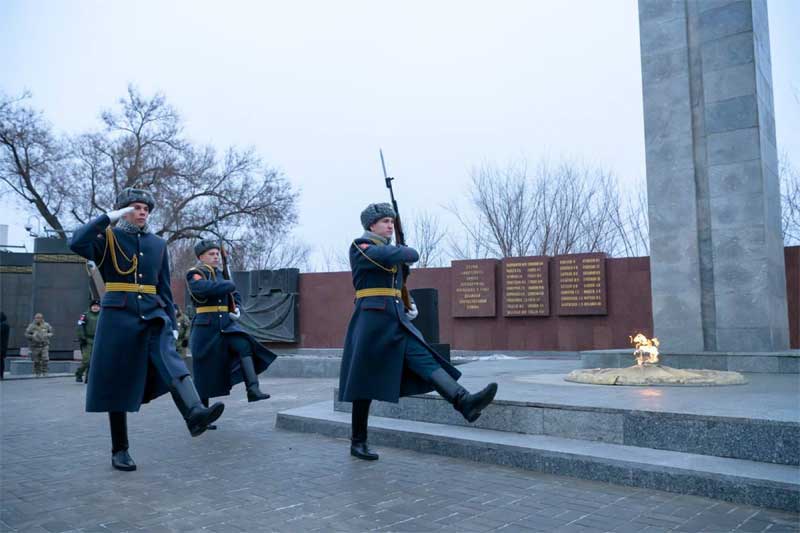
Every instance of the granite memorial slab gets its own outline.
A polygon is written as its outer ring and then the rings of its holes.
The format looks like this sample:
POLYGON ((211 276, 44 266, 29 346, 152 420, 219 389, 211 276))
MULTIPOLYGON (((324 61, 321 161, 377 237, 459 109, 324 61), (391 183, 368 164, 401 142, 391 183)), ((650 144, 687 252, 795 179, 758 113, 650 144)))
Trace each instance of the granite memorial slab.
POLYGON ((499 261, 492 259, 482 259, 480 260, 457 260, 451 262, 452 288, 451 300, 452 304, 451 311, 453 317, 494 317, 496 313, 496 272, 499 261))

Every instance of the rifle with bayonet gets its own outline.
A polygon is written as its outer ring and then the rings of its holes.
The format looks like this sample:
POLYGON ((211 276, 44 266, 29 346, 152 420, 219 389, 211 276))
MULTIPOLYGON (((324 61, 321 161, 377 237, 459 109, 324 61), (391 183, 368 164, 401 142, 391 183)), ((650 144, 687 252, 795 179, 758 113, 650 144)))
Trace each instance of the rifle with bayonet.
MULTIPOLYGON (((381 148, 379 152, 386 186, 389 190, 392 207, 395 213, 394 229, 395 233, 395 241, 398 246, 406 246, 405 238, 400 217, 398 205, 393 192, 392 182, 395 177, 389 177, 387 173, 384 157, 381 148)), ((403 265, 404 281, 401 291, 401 298, 404 304, 406 310, 411 309, 411 301, 407 285, 409 269, 407 265, 403 265)))
POLYGON ((87 272, 89 283, 89 287, 92 300, 96 300, 101 301, 106 291, 104 281, 95 263, 91 260, 86 263, 87 272))

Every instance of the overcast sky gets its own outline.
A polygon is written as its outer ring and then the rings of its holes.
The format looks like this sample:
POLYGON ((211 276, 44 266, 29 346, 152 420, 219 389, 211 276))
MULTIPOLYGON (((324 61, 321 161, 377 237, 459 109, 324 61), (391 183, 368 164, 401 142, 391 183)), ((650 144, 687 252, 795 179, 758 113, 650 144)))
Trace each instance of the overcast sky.
MULTIPOLYGON (((326 250, 343 248, 360 230, 358 215, 366 203, 388 199, 381 177, 378 147, 384 150, 403 214, 436 210, 465 194, 471 168, 485 161, 568 156, 610 167, 626 187, 644 179, 644 148, 637 4, 635 0, 505 1, 321 1, 264 2, 3 0, 0 6, 1 89, 12 94, 31 89, 34 106, 42 110, 58 131, 73 133, 99 128, 99 110, 113 106, 131 81, 147 95, 160 90, 181 113, 191 139, 223 149, 229 145, 254 146, 267 162, 281 169, 301 192, 297 237, 316 248, 315 263, 321 265, 326 250)), ((769 0, 778 148, 800 165, 800 0, 769 0)), ((9 224, 11 244, 25 242, 24 216, 4 199, 0 224, 9 224)))

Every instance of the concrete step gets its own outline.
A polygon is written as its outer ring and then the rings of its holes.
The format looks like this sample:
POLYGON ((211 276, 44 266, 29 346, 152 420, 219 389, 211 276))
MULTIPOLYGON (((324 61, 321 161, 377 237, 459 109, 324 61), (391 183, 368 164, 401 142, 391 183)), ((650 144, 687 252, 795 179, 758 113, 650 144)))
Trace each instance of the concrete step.
MULTIPOLYGON (((738 503, 800 512, 800 471, 798 467, 702 455, 543 435, 524 434, 461 426, 370 416, 370 444, 394 447, 553 474, 692 495, 704 496, 738 503)), ((348 438, 350 434, 350 413, 334 410, 331 402, 327 401, 279 412, 275 426, 280 429, 348 438)))
POLYGON ((47 376, 36 376, 32 374, 14 375, 10 374, 9 372, 5 372, 3 380, 18 380, 39 379, 62 378, 70 378, 74 379, 74 373, 52 373, 48 372, 47 376))
MULTIPOLYGON (((800 423, 785 421, 678 413, 550 403, 516 401, 497 399, 484 412, 477 422, 471 425, 448 403, 435 393, 401 398, 399 403, 373 402, 370 414, 383 417, 536 435, 543 435, 730 458, 790 465, 800 465, 800 423)), ((334 390, 334 410, 350 412, 352 403, 336 401, 338 390, 334 390)))
MULTIPOLYGON (((69 360, 50 360, 48 364, 48 374, 75 374, 82 361, 69 360)), ((33 361, 29 359, 18 359, 7 362, 7 367, 11 376, 25 376, 33 374, 33 361)))

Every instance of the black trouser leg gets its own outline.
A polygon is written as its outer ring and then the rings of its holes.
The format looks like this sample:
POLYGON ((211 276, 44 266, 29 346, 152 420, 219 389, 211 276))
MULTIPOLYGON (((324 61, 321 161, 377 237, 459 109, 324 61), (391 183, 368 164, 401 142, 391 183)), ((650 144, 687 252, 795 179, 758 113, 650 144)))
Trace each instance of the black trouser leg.
POLYGON ((353 400, 352 405, 351 428, 352 426, 351 441, 354 443, 363 443, 367 441, 368 419, 371 400, 367 399, 365 400, 353 400))
POLYGON ((218 402, 209 408, 203 406, 193 381, 190 375, 173 376, 168 369, 164 357, 179 357, 171 340, 166 343, 167 350, 173 350, 172 354, 161 354, 161 347, 163 336, 167 334, 158 322, 154 322, 148 327, 146 344, 150 360, 163 381, 169 384, 169 389, 176 406, 185 420, 192 436, 198 436, 206 430, 208 425, 214 422, 223 413, 224 405, 218 402))
POLYGON ((125 471, 133 471, 137 468, 135 463, 128 452, 127 417, 127 412, 109 412, 109 419, 112 442, 112 467, 118 470, 125 471))
POLYGON ((350 454, 360 459, 369 460, 376 460, 379 458, 378 454, 370 451, 367 444, 367 439, 368 419, 371 400, 367 399, 361 399, 352 401, 352 408, 351 425, 352 429, 350 454))
POLYGON ((109 412, 109 419, 112 443, 112 454, 121 451, 128 450, 129 446, 127 428, 127 412, 109 412))

